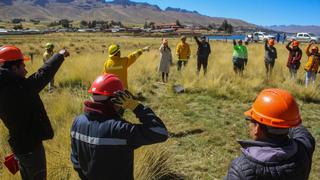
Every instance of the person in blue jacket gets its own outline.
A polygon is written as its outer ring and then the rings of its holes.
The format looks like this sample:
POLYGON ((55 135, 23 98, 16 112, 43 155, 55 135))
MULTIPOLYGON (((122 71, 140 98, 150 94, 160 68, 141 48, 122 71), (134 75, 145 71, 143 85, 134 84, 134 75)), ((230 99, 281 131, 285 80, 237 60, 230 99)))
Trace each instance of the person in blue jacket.
POLYGON ((92 101, 88 101, 84 102, 84 113, 75 118, 71 130, 71 159, 74 169, 78 172, 79 176, 82 180, 127 180, 134 179, 133 173, 134 159, 134 150, 141 146, 163 142, 167 140, 168 134, 166 127, 159 117, 149 108, 139 103, 129 91, 125 90, 123 84, 117 76, 112 74, 106 74, 98 77, 93 83, 88 92, 92 94, 92 101), (142 124, 134 124, 129 122, 122 118, 122 112, 126 109, 131 109, 136 116, 142 124))

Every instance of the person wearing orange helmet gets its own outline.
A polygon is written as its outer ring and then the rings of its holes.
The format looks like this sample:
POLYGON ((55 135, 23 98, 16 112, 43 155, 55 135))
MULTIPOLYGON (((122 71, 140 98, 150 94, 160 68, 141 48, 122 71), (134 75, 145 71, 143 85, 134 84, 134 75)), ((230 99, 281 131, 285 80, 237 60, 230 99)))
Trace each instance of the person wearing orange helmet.
POLYGON ((66 57, 69 56, 69 52, 65 50, 60 51, 52 57, 36 72, 30 76, 26 78, 27 72, 24 62, 30 60, 30 59, 24 56, 19 48, 9 45, 0 47, 0 103, 0 117, 9 131, 9 139, 8 141, 16 159, 18 159, 19 163, 20 172, 23 180, 36 179, 42 180, 46 179, 46 162, 45 153, 42 141, 52 139, 54 134, 51 124, 39 94, 52 79, 60 67, 66 57))
POLYGON ((277 51, 275 47, 274 46, 274 39, 270 39, 267 41, 265 41, 265 64, 267 77, 269 77, 272 73, 273 68, 275 63, 275 59, 277 59, 277 51))
POLYGON ((105 74, 98 77, 92 84, 88 92, 92 95, 92 100, 83 102, 85 106, 83 114, 76 117, 71 128, 71 159, 74 168, 78 173, 80 178, 84 180, 90 179, 94 180, 103 179, 133 179, 134 150, 141 146, 167 141, 168 135, 167 129, 159 117, 149 108, 139 103, 136 99, 130 92, 126 90, 118 76, 111 74, 105 74), (131 109, 141 123, 139 124, 134 124, 125 120, 122 116, 124 109, 131 109))
POLYGON ((295 79, 296 77, 297 72, 300 66, 300 61, 302 57, 302 51, 299 47, 299 41, 293 40, 286 45, 286 49, 289 51, 289 55, 288 59, 287 66, 289 69, 289 73, 290 71, 291 78, 295 79), (292 47, 289 46, 292 44, 292 47))
POLYGON ((302 180, 307 180, 309 175, 312 163, 312 157, 315 147, 315 140, 309 131, 301 125, 302 122, 298 105, 293 97, 288 91, 280 89, 264 89, 257 97, 250 110, 244 113, 249 124, 249 131, 250 137, 254 140, 246 141, 238 141, 241 146, 241 155, 232 161, 227 175, 225 180, 256 179, 279 179, 302 180))
POLYGON ((307 46, 306 51, 306 53, 308 57, 308 61, 304 68, 306 72, 306 79, 305 84, 306 82, 306 87, 308 87, 309 81, 312 80, 312 83, 314 87, 315 85, 316 75, 318 71, 318 69, 320 62, 320 56, 319 51, 317 46, 313 46, 311 52, 310 51, 310 47, 311 47, 313 43, 311 43, 307 46))

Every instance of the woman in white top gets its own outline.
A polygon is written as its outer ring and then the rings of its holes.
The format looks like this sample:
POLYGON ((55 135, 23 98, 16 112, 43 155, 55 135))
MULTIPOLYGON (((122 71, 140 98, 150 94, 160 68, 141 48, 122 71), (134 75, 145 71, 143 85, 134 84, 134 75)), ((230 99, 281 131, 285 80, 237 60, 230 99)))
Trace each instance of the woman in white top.
POLYGON ((162 43, 159 49, 160 51, 160 61, 159 68, 158 68, 162 75, 162 80, 165 84, 166 83, 168 82, 168 78, 169 74, 170 66, 173 62, 172 61, 172 56, 170 47, 168 45, 168 41, 167 39, 163 39, 162 43))

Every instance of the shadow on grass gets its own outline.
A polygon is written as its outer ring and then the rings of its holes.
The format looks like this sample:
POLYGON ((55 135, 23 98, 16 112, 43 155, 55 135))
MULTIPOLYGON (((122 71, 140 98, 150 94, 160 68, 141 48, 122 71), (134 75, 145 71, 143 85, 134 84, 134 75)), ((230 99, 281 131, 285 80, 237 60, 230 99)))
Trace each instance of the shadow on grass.
POLYGON ((170 137, 175 138, 179 138, 184 137, 189 135, 200 134, 204 132, 206 130, 201 129, 197 128, 199 129, 193 129, 180 132, 174 133, 171 132, 169 133, 170 137))

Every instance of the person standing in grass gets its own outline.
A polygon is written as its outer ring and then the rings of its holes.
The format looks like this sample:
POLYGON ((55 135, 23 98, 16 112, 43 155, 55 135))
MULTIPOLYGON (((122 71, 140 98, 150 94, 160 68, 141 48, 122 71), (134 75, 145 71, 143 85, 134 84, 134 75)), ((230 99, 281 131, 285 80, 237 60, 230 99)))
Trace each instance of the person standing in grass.
POLYGON ((300 48, 299 47, 299 42, 295 40, 291 40, 286 46, 287 50, 289 51, 289 55, 287 65, 288 68, 292 79, 295 79, 296 77, 297 72, 300 66, 300 61, 302 57, 302 52, 300 48), (292 47, 289 46, 292 44, 292 47))
POLYGON ((274 46, 274 39, 270 39, 267 41, 265 41, 265 64, 267 77, 270 77, 272 73, 275 62, 275 59, 277 59, 277 51, 275 47, 274 46))
POLYGON ((285 42, 287 38, 287 34, 285 33, 283 33, 282 44, 284 44, 284 42, 285 42))
POLYGON ((166 83, 168 82, 168 78, 170 69, 170 67, 173 63, 172 59, 172 55, 170 47, 168 45, 168 41, 167 39, 163 39, 163 41, 159 49, 160 53, 160 60, 159 69, 158 67, 160 74, 161 72, 162 78, 162 82, 166 83))
POLYGON ((126 57, 121 57, 120 45, 113 44, 108 47, 109 58, 105 61, 104 66, 103 72, 107 74, 114 74, 118 76, 120 76, 119 77, 123 83, 125 88, 128 89, 128 82, 127 78, 128 74, 128 69, 143 53, 144 52, 149 51, 149 47, 145 47, 136 51, 132 53, 126 57))
POLYGON ((294 98, 288 91, 277 89, 265 89, 259 94, 250 110, 244 113, 249 126, 249 133, 252 140, 238 141, 241 147, 241 155, 232 161, 225 180, 251 180, 255 179, 274 180, 280 180, 284 179, 291 180, 307 180, 312 166, 312 158, 315 147, 315 139, 307 129, 301 125, 302 120, 300 116, 299 107, 294 98))
MULTIPOLYGON (((51 58, 54 54, 54 45, 51 43, 47 43, 45 46, 45 51, 43 55, 43 63, 44 63, 51 58)), ((52 78, 52 79, 48 85, 48 89, 50 93, 55 86, 54 85, 54 78, 52 78)))
POLYGON ((248 60, 248 55, 246 46, 244 46, 242 40, 239 40, 238 43, 238 45, 234 39, 233 41, 233 62, 234 68, 233 68, 235 73, 240 75, 241 77, 243 74, 244 68, 247 64, 248 60))
POLYGON ((191 52, 189 44, 187 43, 186 42, 187 37, 186 36, 182 36, 181 38, 181 42, 179 43, 178 44, 176 48, 176 53, 178 60, 177 67, 178 71, 180 71, 182 67, 182 65, 186 66, 190 57, 191 52))
POLYGON ((307 88, 310 81, 311 79, 312 81, 312 85, 315 86, 316 74, 317 74, 320 61, 320 55, 318 51, 318 47, 317 46, 313 46, 310 53, 310 47, 311 47, 313 43, 311 43, 307 46, 306 50, 306 54, 308 57, 308 61, 304 68, 306 72, 306 86, 307 88))
POLYGON ((84 113, 75 118, 71 128, 71 160, 74 168, 78 173, 79 177, 83 180, 134 180, 134 150, 144 145, 148 145, 166 141, 168 137, 168 132, 164 124, 161 120, 150 108, 145 106, 138 102, 134 96, 128 91, 127 91, 118 77, 112 74, 105 74, 100 76, 93 82, 91 87, 88 92, 92 95, 92 100, 84 102, 84 113), (134 113, 141 123, 135 124, 125 120, 122 116, 122 112, 126 109, 129 109, 134 113))
POLYGON ((30 76, 26 78, 27 70, 26 72, 24 61, 29 60, 29 58, 24 57, 19 48, 12 46, 2 46, 0 49, 0 99, 0 117, 9 131, 9 144, 15 156, 18 160, 21 176, 23 180, 45 180, 47 175, 45 150, 42 141, 52 139, 54 134, 51 124, 42 101, 39 94, 52 79, 60 67, 66 57, 69 56, 69 52, 65 50, 61 50, 46 61, 44 65, 36 72, 30 76))
POLYGON ((201 69, 201 65, 203 68, 204 74, 205 76, 207 72, 208 58, 211 52, 211 48, 209 42, 206 41, 206 37, 204 36, 201 37, 201 42, 195 35, 194 37, 195 41, 196 41, 198 46, 197 57, 197 74, 199 75, 201 69))

